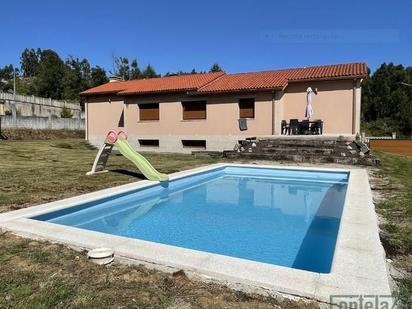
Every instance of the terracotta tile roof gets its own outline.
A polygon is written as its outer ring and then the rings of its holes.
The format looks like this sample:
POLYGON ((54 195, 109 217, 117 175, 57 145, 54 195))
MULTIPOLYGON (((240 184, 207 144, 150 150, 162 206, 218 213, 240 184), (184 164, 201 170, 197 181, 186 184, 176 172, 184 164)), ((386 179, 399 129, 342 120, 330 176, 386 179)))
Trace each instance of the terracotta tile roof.
POLYGON ((111 93, 116 93, 120 95, 143 94, 151 93, 168 92, 187 91, 196 90, 226 73, 222 72, 217 72, 215 73, 195 74, 165 77, 146 79, 116 82, 107 83, 103 85, 89 89, 81 93, 83 95, 106 94, 111 93))
POLYGON ((137 81, 135 80, 131 80, 129 81, 115 82, 111 82, 95 87, 86 90, 80 93, 80 94, 85 96, 89 95, 104 94, 115 94, 119 92, 127 89, 137 81))
POLYGON ((349 64, 343 64, 319 66, 300 68, 279 70, 232 74, 227 74, 203 87, 197 90, 198 93, 205 93, 224 92, 250 90, 275 89, 283 89, 290 82, 307 80, 328 79, 366 77, 367 73, 367 65, 364 63, 353 63, 349 64))
POLYGON ((288 81, 285 77, 286 76, 280 72, 282 71, 265 71, 263 72, 242 73, 232 74, 227 74, 205 86, 204 86, 196 91, 200 93, 221 92, 238 91, 254 89, 276 89, 283 88, 287 85, 288 81))
POLYGON ((341 64, 318 66, 285 70, 285 72, 289 81, 309 80, 316 79, 325 79, 353 77, 366 77, 368 73, 367 72, 367 67, 366 63, 351 63, 347 64, 341 64))
POLYGON ((341 64, 277 70, 245 73, 227 74, 223 72, 174 76, 148 79, 109 83, 93 88, 87 90, 81 93, 82 95, 111 94, 127 95, 140 94, 163 93, 183 91, 187 91, 192 94, 213 93, 241 91, 248 90, 262 90, 283 89, 291 82, 307 80, 337 79, 348 78, 362 78, 367 76, 367 65, 364 63, 351 63, 349 64, 341 64))

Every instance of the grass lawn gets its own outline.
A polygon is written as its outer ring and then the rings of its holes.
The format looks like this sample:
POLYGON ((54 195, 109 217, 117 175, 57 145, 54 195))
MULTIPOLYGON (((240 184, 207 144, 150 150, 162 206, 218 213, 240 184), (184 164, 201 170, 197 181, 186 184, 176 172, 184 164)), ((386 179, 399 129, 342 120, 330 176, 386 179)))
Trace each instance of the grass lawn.
MULTIPOLYGON (((142 176, 137 173, 134 165, 122 156, 112 155, 109 159, 107 168, 113 172, 90 176, 84 176, 91 168, 97 151, 88 149, 82 139, 62 139, 60 140, 8 141, 0 143, 0 212, 33 205, 93 191, 139 180, 142 176)), ((217 162, 218 159, 206 158, 196 158, 190 155, 168 154, 147 154, 146 156, 159 171, 169 173, 217 162)))
POLYGON ((389 179, 381 187, 384 199, 377 203, 377 210, 384 220, 380 226, 381 230, 381 238, 388 257, 393 260, 393 265, 402 273, 396 281, 399 285, 401 298, 408 302, 406 305, 412 306, 412 158, 381 152, 376 153, 381 161, 379 174, 389 179))
MULTIPOLYGON (((35 308, 70 307, 86 308, 95 307, 152 308, 315 308, 318 304, 281 300, 237 292, 221 286, 187 279, 183 273, 167 274, 137 266, 113 265, 106 268, 89 263, 83 254, 59 245, 24 239, 7 233, 0 234, 0 307, 35 308)), ((140 177, 132 163, 120 156, 111 156, 107 165, 111 172, 90 177, 84 175, 90 169, 97 150, 89 150, 81 139, 62 139, 60 140, 14 141, 0 142, 0 212, 16 209, 135 181, 140 177)), ((402 296, 410 299, 412 288, 412 194, 412 159, 391 154, 377 153, 383 164, 374 175, 384 180, 380 188, 385 198, 377 204, 377 209, 384 221, 381 225, 381 237, 388 255, 393 260, 393 264, 405 274, 398 281, 402 296)), ((146 154, 147 157, 160 172, 169 173, 202 165, 215 163, 220 159, 206 158, 195 158, 189 155, 163 154, 146 154)))
POLYGON ((190 280, 181 272, 170 274, 148 269, 142 266, 130 266, 115 264, 107 267, 95 265, 88 261, 84 254, 71 250, 64 246, 24 239, 10 234, 2 234, 0 238, 0 308, 168 308, 172 309, 191 308, 317 308, 312 304, 283 300, 237 292, 220 285, 203 283, 195 280, 190 280))
MULTIPOLYGON (((9 233, 0 234, 0 308, 53 308, 57 307, 98 308, 112 307, 117 308, 315 308, 316 304, 282 300, 238 292, 216 284, 208 284, 186 278, 184 273, 168 274, 138 266, 114 265, 107 267, 95 265, 87 261, 85 254, 74 251, 63 246, 20 238, 9 233)), ((92 176, 84 176, 90 169, 97 150, 89 150, 81 139, 61 139, 63 140, 9 141, 0 143, 0 212, 11 210, 139 180, 140 175, 136 173, 134 165, 121 156, 111 156, 107 165, 111 172, 92 176)), ((160 172, 170 173, 207 164, 216 163, 219 159, 203 158, 195 158, 190 155, 164 154, 146 154, 146 156, 160 172)))

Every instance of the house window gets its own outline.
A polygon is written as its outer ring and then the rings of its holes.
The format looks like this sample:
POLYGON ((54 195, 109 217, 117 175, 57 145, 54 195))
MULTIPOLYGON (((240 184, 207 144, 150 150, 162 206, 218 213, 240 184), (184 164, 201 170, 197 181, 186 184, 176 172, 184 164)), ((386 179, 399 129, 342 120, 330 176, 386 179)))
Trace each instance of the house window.
POLYGON ((159 140, 155 139, 139 139, 139 145, 142 147, 159 147, 159 140))
POLYGON ((139 117, 140 121, 151 120, 159 120, 159 103, 152 103, 148 104, 138 104, 139 108, 139 117))
POLYGON ((183 149, 184 148, 191 148, 202 149, 206 149, 206 141, 204 140, 182 140, 183 149))
POLYGON ((245 99, 240 99, 239 102, 239 118, 254 118, 255 116, 255 99, 253 98, 249 98, 245 99))
POLYGON ((183 120, 204 119, 206 119, 206 101, 185 101, 187 102, 182 102, 183 112, 183 120))
POLYGON ((123 109, 118 122, 118 126, 119 128, 123 128, 124 126, 124 109, 123 109))

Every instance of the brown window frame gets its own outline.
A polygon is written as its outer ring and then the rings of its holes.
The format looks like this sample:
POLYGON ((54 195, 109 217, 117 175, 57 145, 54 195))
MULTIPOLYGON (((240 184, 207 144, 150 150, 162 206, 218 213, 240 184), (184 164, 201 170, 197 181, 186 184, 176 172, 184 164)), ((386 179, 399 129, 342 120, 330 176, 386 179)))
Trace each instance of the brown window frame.
POLYGON ((207 118, 207 101, 205 100, 198 100, 194 101, 182 101, 182 119, 185 120, 206 120, 207 118), (196 110, 196 108, 201 104, 202 108, 204 105, 204 108, 196 110))
POLYGON ((254 119, 255 117, 255 98, 241 98, 243 99, 239 99, 238 103, 239 107, 239 118, 243 118, 254 119))
POLYGON ((200 149, 206 149, 206 140, 181 140, 183 148, 200 149))
POLYGON ((158 103, 140 103, 142 104, 138 104, 139 110, 139 121, 156 121, 160 120, 160 104, 158 103), (142 114, 142 111, 146 111, 144 112, 142 114), (158 111, 156 113, 155 109, 156 110, 158 111))
POLYGON ((138 139, 139 145, 141 147, 159 147, 159 140, 157 139, 138 139))

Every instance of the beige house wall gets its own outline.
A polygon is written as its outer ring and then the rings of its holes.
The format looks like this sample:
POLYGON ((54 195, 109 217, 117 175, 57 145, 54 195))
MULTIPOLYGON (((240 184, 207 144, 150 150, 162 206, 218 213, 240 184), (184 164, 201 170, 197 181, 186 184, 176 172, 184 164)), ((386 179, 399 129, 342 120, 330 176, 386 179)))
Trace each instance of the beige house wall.
POLYGON ((193 148, 183 148, 181 140, 206 140, 207 150, 233 149, 238 140, 251 136, 272 135, 272 120, 271 116, 273 112, 272 93, 261 93, 263 94, 239 95, 227 95, 204 97, 181 95, 151 96, 137 97, 126 97, 121 99, 113 97, 90 98, 86 104, 87 124, 87 139, 96 146, 101 144, 109 130, 125 130, 128 134, 130 143, 139 150, 171 152, 192 152, 193 148), (207 100, 206 120, 183 120, 183 114, 182 101, 194 101, 197 100, 207 100), (243 98, 251 98, 255 98, 255 118, 248 120, 248 130, 242 132, 239 128, 239 110, 238 99, 243 98), (159 103, 159 120, 147 121, 139 121, 139 104, 159 103), (138 139, 159 139, 159 147, 140 147, 138 139), (123 108, 125 128, 119 128, 118 124, 123 108))
POLYGON ((118 128, 118 122, 124 106, 123 100, 115 96, 100 96, 96 97, 91 97, 87 99, 87 103, 85 104, 86 124, 86 139, 90 141, 97 146, 103 142, 109 130, 120 130, 124 128, 118 128))
POLYGON ((357 121, 360 122, 360 116, 354 116, 354 87, 355 81, 351 80, 337 80, 335 81, 328 81, 306 82, 290 83, 285 90, 282 100, 282 109, 283 114, 281 118, 289 121, 289 119, 305 119, 304 117, 306 102, 306 91, 308 87, 314 88, 318 88, 318 95, 314 95, 312 101, 314 112, 312 119, 321 119, 324 123, 323 134, 344 135, 349 135, 356 134, 354 123, 356 117, 358 117, 357 121))
POLYGON ((296 118, 300 120, 304 119, 304 114, 306 102, 306 90, 309 86, 313 88, 318 88, 318 95, 313 97, 314 119, 322 119, 324 123, 324 134, 331 135, 352 135, 359 126, 360 120, 360 110, 356 112, 360 105, 360 83, 352 80, 340 80, 336 81, 325 81, 292 83, 283 91, 259 93, 201 96, 188 96, 184 94, 176 94, 119 98, 115 96, 109 96, 89 97, 86 106, 86 121, 87 138, 92 144, 99 145, 104 141, 106 135, 109 130, 125 130, 128 134, 130 143, 141 151, 189 152, 195 149, 183 148, 182 140, 206 140, 206 150, 217 150, 232 149, 237 141, 246 137, 280 135, 280 121, 296 118), (207 120, 183 120, 183 110, 181 101, 207 100, 207 120), (248 119, 248 130, 240 131, 238 122, 239 116, 239 110, 238 99, 255 97, 255 119, 248 119), (160 103, 159 120, 151 121, 139 121, 139 105, 145 103, 160 103), (159 139, 159 147, 140 147, 138 139, 159 139), (118 128, 118 122, 124 109, 124 128, 118 128))
POLYGON ((133 98, 128 98, 125 100, 126 106, 126 115, 125 120, 127 124, 127 129, 130 134, 136 134, 187 135, 244 135, 249 136, 250 134, 263 135, 270 135, 272 130, 272 121, 270 115, 272 112, 272 93, 267 94, 227 96, 194 97, 180 96, 133 98), (248 119, 248 131, 240 131, 238 122, 239 116, 239 109, 238 100, 241 98, 255 97, 255 119, 248 119), (192 101, 194 100, 206 100, 206 119, 198 120, 183 120, 183 116, 182 101, 192 101), (151 103, 156 103, 160 102, 160 121, 140 121, 138 104, 151 103))

